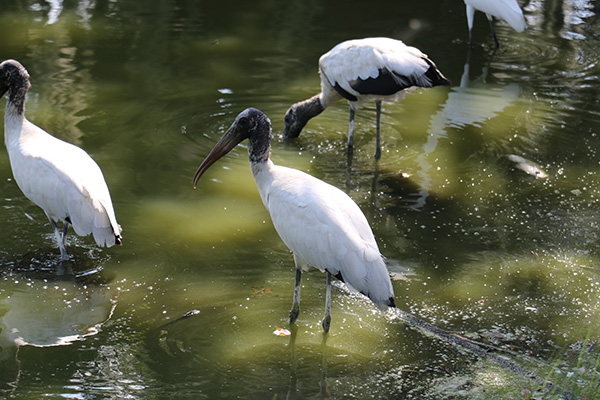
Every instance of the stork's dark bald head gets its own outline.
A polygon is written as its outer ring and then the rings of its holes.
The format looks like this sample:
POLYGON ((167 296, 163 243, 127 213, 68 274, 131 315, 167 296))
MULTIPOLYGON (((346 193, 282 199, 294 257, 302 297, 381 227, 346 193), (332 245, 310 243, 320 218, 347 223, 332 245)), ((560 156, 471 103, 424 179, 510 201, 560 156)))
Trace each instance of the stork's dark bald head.
POLYGON ((248 108, 240 113, 227 131, 202 163, 197 170, 193 180, 195 188, 200 178, 209 167, 234 148, 242 141, 248 139, 249 143, 248 149, 250 162, 264 162, 268 160, 270 155, 271 122, 267 116, 261 111, 255 108, 248 108))
POLYGON ((9 59, 0 63, 0 98, 8 91, 9 93, 9 101, 22 111, 26 94, 30 86, 29 75, 27 71, 22 64, 15 60, 9 59))

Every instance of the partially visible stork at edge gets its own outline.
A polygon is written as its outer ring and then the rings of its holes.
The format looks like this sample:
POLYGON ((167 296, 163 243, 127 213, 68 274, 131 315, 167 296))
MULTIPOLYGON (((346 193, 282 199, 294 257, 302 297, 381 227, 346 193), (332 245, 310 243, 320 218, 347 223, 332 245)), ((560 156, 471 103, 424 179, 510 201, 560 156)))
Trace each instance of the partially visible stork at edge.
POLYGON ((26 197, 44 210, 53 228, 63 261, 67 259, 66 242, 68 226, 72 224, 76 233, 83 236, 93 234, 97 245, 109 247, 121 244, 121 228, 117 223, 110 195, 102 173, 96 162, 81 148, 61 140, 49 134, 26 119, 24 112, 26 96, 30 85, 29 74, 19 62, 14 60, 6 60, 0 64, 0 98, 8 91, 8 96, 4 119, 4 135, 13 174, 18 186, 26 197), (62 236, 57 225, 60 220, 63 224, 62 236))
POLYGON ((465 0, 467 20, 469 32, 469 47, 473 48, 472 31, 475 11, 477 10, 485 13, 490 25, 494 40, 496 49, 499 48, 499 42, 496 35, 493 20, 494 17, 505 20, 510 26, 518 32, 523 32, 526 27, 526 22, 523 13, 516 0, 465 0))

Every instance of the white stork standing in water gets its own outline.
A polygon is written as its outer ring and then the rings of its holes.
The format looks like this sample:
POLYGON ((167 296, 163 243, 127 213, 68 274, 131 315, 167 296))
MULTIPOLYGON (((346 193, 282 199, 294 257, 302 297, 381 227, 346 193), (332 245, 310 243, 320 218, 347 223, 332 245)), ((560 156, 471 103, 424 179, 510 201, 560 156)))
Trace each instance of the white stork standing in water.
POLYGON ((493 21, 493 17, 499 18, 504 20, 514 29, 518 32, 523 32, 526 27, 526 22, 523 13, 516 0, 464 0, 466 7, 466 12, 469 31, 469 46, 473 47, 472 34, 474 15, 476 10, 480 11, 485 13, 489 21, 496 48, 500 47, 495 31, 493 21))
POLYGON ((355 111, 366 101, 375 101, 377 113, 376 126, 376 159, 381 156, 380 120, 381 116, 381 105, 383 100, 398 100, 404 97, 405 89, 412 87, 430 87, 450 84, 429 58, 415 47, 406 46, 402 41, 381 37, 344 41, 320 57, 319 66, 321 81, 321 92, 309 99, 295 104, 290 107, 285 116, 284 137, 296 138, 308 121, 322 112, 331 104, 343 98, 349 102, 350 114, 348 142, 348 155, 353 153, 355 111))
POLYGON ((30 84, 28 71, 16 60, 6 60, 0 64, 0 98, 8 91, 8 99, 5 112, 4 125, 5 144, 7 148, 13 174, 18 186, 26 197, 42 208, 48 217, 54 230, 63 260, 68 258, 66 250, 66 240, 68 227, 71 223, 76 233, 83 236, 93 234, 97 245, 109 247, 121 244, 121 229, 117 222, 109 192, 102 173, 95 161, 82 149, 52 136, 26 119, 24 113, 25 100, 30 84), (58 220, 63 222, 62 237, 57 226, 58 220))
POLYGON ((294 323, 299 313, 301 272, 311 265, 326 273, 326 296, 325 317, 322 323, 325 334, 330 329, 331 276, 335 277, 367 296, 382 310, 394 307, 393 288, 385 263, 366 218, 355 202, 345 193, 337 188, 301 171, 276 165, 270 159, 271 123, 264 113, 251 107, 238 115, 234 123, 215 146, 197 170, 193 180, 194 188, 207 169, 245 139, 249 140, 248 149, 251 169, 263 202, 270 215, 276 230, 287 247, 293 252, 296 269, 296 277, 293 304, 290 314, 290 324, 294 323))

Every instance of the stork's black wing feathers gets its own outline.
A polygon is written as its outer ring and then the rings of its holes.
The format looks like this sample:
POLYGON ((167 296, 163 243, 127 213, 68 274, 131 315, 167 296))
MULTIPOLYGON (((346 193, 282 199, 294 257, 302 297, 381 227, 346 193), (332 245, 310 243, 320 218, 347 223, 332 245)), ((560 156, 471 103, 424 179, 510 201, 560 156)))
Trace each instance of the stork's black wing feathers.
MULTIPOLYGON (((390 96, 400 91, 413 86, 429 87, 441 85, 449 86, 450 82, 445 78, 431 61, 425 59, 430 66, 423 76, 407 76, 401 75, 387 69, 379 69, 379 73, 377 77, 364 79, 359 78, 349 82, 350 87, 362 95, 369 95, 390 96)), ((358 101, 357 97, 344 89, 336 82, 334 89, 343 97, 349 101, 358 101)))

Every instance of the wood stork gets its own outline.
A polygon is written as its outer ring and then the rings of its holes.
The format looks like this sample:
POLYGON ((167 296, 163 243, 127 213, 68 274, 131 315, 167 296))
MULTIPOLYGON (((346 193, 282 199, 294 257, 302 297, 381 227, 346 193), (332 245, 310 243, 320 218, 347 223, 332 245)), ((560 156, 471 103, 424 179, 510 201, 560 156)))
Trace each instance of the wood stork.
POLYGON ((42 208, 48 217, 52 226, 59 246, 62 260, 67 259, 66 240, 68 227, 71 223, 76 233, 83 236, 93 234, 97 245, 109 247, 121 243, 121 228, 117 223, 110 195, 101 170, 94 160, 82 149, 52 136, 26 119, 24 113, 25 100, 30 84, 28 72, 17 60, 6 60, 0 64, 0 97, 9 92, 4 121, 4 135, 13 174, 17 184, 26 197, 42 208), (57 226, 58 220, 63 222, 62 237, 57 226))
POLYGON ((469 31, 469 46, 473 47, 472 34, 473 24, 475 9, 485 13, 488 19, 493 36, 496 49, 500 46, 495 31, 493 21, 493 17, 503 19, 514 29, 518 32, 522 32, 526 27, 526 22, 523 13, 516 0, 464 0, 466 7, 466 12, 469 31))
POLYGON ((382 100, 398 100, 404 97, 406 89, 412 87, 430 87, 450 84, 429 58, 417 48, 405 45, 402 41, 383 37, 375 37, 342 42, 320 57, 319 64, 319 71, 321 79, 321 92, 309 99, 295 104, 290 107, 285 116, 284 137, 297 138, 308 121, 322 112, 331 104, 343 98, 349 102, 350 115, 348 141, 348 155, 353 153, 355 111, 366 101, 376 101, 376 149, 375 158, 379 158, 381 154, 380 122, 382 100))
POLYGON ((337 188, 301 171, 276 165, 270 159, 271 122, 265 114, 255 108, 249 108, 239 114, 232 125, 202 163, 196 172, 193 180, 194 188, 207 169, 245 139, 249 140, 248 149, 251 169, 262 200, 270 215, 276 230, 283 241, 293 253, 296 269, 296 275, 293 304, 290 314, 290 324, 294 323, 299 313, 301 272, 311 265, 326 273, 326 297, 325 316, 322 323, 325 334, 330 328, 331 276, 335 277, 367 296, 382 310, 394 307, 393 288, 385 263, 366 218, 357 205, 347 194, 337 188))

